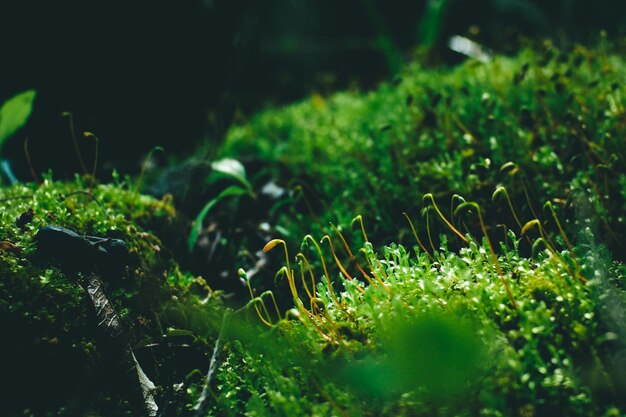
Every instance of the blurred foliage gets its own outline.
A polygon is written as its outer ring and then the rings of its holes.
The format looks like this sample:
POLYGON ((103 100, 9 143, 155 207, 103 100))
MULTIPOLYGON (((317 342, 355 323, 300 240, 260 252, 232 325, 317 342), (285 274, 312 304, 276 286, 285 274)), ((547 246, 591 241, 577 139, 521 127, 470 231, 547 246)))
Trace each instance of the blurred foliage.
POLYGON ((36 92, 33 90, 29 90, 19 94, 4 102, 0 108, 0 151, 5 141, 26 123, 31 113, 34 100, 36 96, 36 92))

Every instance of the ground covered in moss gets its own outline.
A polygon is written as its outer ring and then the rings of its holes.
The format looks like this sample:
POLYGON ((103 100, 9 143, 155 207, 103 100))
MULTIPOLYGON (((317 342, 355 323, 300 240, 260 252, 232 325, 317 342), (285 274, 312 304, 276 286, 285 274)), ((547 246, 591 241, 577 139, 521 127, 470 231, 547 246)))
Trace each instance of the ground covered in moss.
POLYGON ((36 233, 42 226, 57 225, 90 235, 122 239, 127 243, 132 259, 121 275, 106 282, 106 290, 130 333, 137 356, 150 375, 158 379, 179 378, 179 372, 189 371, 189 357, 201 361, 209 340, 214 338, 213 320, 208 320, 219 302, 211 300, 212 292, 204 280, 180 271, 168 248, 159 237, 170 238, 180 227, 176 212, 170 201, 144 196, 122 183, 90 187, 86 181, 56 182, 49 175, 41 185, 18 185, 1 189, 0 196, 4 207, 1 224, 2 248, 0 255, 0 321, 5 333, 2 352, 4 415, 66 415, 87 412, 97 415, 120 415, 133 410, 126 400, 126 392, 117 390, 123 377, 107 370, 111 367, 94 312, 77 275, 63 272, 55 264, 42 261, 34 243, 36 233), (32 209, 32 220, 23 224, 15 219, 32 209), (162 367, 166 358, 180 369, 162 367), (181 331, 192 324, 196 327, 193 334, 181 331))
MULTIPOLYGON (((510 57, 493 57, 487 62, 469 61, 453 69, 429 69, 413 62, 396 79, 370 92, 349 91, 327 97, 315 96, 287 107, 268 110, 231 129, 215 158, 201 163, 201 175, 160 200, 140 194, 130 180, 95 186, 89 178, 57 183, 49 175, 41 185, 19 185, 1 188, 0 323, 8 336, 1 360, 8 371, 9 415, 68 415, 78 409, 92 416, 137 412, 110 372, 94 315, 76 277, 38 259, 32 240, 40 226, 56 224, 90 235, 124 239, 132 258, 118 278, 107 282, 107 291, 130 332, 137 359, 155 384, 160 415, 335 416, 551 416, 624 415, 626 411, 626 272, 623 243, 626 190, 626 109, 623 96, 624 44, 603 39, 592 48, 541 43, 510 57), (191 223, 178 214, 173 205, 190 208, 191 223), (32 208, 32 222, 15 221, 32 208)), ((167 189, 167 182, 148 172, 148 189, 167 189)))

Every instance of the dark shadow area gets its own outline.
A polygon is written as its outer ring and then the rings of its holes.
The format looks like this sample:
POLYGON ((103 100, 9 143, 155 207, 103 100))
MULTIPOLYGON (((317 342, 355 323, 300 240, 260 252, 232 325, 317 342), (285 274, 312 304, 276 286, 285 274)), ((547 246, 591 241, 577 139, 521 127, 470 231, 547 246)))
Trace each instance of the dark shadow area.
MULTIPOLYGON (((77 171, 79 165, 71 144, 67 120, 59 116, 64 110, 74 112, 77 131, 92 131, 101 139, 101 166, 106 173, 114 167, 123 172, 138 173, 141 158, 155 145, 163 146, 177 156, 193 149, 203 138, 218 142, 229 125, 264 106, 292 101, 317 91, 324 93, 351 86, 368 88, 397 69, 416 45, 430 45, 432 62, 449 63, 459 59, 446 51, 445 43, 451 34, 467 35, 494 49, 512 53, 519 45, 519 35, 552 35, 567 32, 572 40, 582 40, 602 27, 616 33, 623 29, 626 6, 612 1, 591 2, 571 0, 548 2, 524 0, 439 1, 355 0, 340 2, 319 0, 256 2, 251 0, 154 2, 85 2, 66 0, 57 2, 19 1, 4 2, 0 7, 0 34, 3 58, 0 100, 32 87, 39 93, 30 126, 7 144, 2 152, 11 159, 20 179, 30 178, 23 154, 23 138, 28 135, 34 168, 39 172, 52 168, 59 178, 77 171)), ((86 161, 91 159, 94 144, 83 140, 86 161)))

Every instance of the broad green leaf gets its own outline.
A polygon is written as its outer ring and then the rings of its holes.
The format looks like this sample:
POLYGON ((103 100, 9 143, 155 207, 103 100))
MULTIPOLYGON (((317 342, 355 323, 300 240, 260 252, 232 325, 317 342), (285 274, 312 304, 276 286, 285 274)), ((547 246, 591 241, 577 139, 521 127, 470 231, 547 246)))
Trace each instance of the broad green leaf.
POLYGON ((215 204, 228 197, 240 196, 249 192, 245 189, 238 186, 230 186, 224 190, 216 197, 208 202, 199 213, 195 219, 188 240, 188 247, 189 251, 192 251, 198 238, 204 219, 215 204))
POLYGON ((247 179, 245 168, 238 160, 230 158, 226 158, 213 162, 211 165, 213 171, 209 178, 209 180, 213 181, 219 178, 231 178, 236 180, 246 187, 250 191, 251 186, 247 179))
POLYGON ((7 100, 0 108, 0 149, 5 141, 9 138, 26 123, 31 113, 36 94, 36 90, 27 90, 7 100))

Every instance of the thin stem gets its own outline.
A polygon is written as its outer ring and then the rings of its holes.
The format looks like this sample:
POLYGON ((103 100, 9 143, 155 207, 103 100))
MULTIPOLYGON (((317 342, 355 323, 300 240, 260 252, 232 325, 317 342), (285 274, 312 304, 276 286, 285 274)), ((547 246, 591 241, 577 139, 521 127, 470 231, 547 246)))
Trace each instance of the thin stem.
POLYGON ((502 270, 490 239, 487 232, 482 216, 480 207, 477 203, 473 202, 467 202, 458 206, 456 210, 457 212, 461 209, 467 207, 473 207, 477 211, 479 222, 481 229, 486 241, 498 274, 501 281, 504 286, 505 290, 512 305, 514 309, 517 309, 517 305, 510 289, 506 281, 502 270))
POLYGON ((369 242, 368 238, 365 231, 364 226, 363 220, 361 215, 357 215, 352 221, 351 224, 351 226, 353 226, 355 222, 359 222, 363 237, 364 237, 365 242, 369 242))
POLYGON ((139 177, 136 184, 135 189, 135 194, 139 193, 140 188, 145 172, 147 169, 148 162, 149 162, 153 154, 154 153, 158 151, 164 151, 164 148, 160 146, 154 146, 156 147, 152 148, 148 154, 143 162, 139 177))
MULTIPOLYGON (((305 280, 303 264, 306 262, 307 265, 310 273, 312 283, 313 291, 314 292, 315 291, 314 282, 314 278, 312 272, 308 263, 306 260, 302 260, 299 262, 301 277, 301 279, 303 287, 309 298, 309 300, 311 300, 315 297, 313 293, 309 290, 308 285, 305 280)), ((301 256, 301 259, 305 259, 303 254, 299 252, 296 256, 296 259, 301 256)))
POLYGON ((431 202, 433 207, 439 216, 450 229, 456 234, 467 244, 469 243, 469 240, 454 227, 451 222, 450 223, 440 210, 437 205, 432 194, 433 193, 429 193, 425 194, 422 200, 423 201, 426 199, 430 199, 431 202))
POLYGON ((74 147, 76 154, 79 160, 80 165, 84 175, 88 175, 88 172, 82 156, 76 135, 74 124, 73 114, 70 112, 65 112, 61 115, 69 118, 70 131, 74 147))
MULTIPOLYGON (((427 238, 428 236, 429 243, 433 252, 434 255, 436 251, 436 250, 434 246, 430 230, 429 213, 430 206, 425 208, 426 222, 427 238)), ((429 256, 433 261, 434 263, 434 257, 429 255, 429 256)))
POLYGON ((31 174, 35 182, 40 183, 42 183, 41 182, 33 167, 33 166, 28 147, 29 139, 27 136, 24 141, 24 151, 26 160, 31 174))
POLYGON ((578 264, 576 256, 574 252, 573 247, 566 234, 562 226, 550 201, 545 203, 544 207, 548 207, 557 225, 559 231, 566 244, 569 251, 576 266, 577 270, 580 270, 580 265, 578 264))
POLYGON ((354 263, 357 268, 364 278, 372 285, 376 287, 377 285, 365 271, 361 266, 356 259, 343 235, 337 228, 333 223, 330 223, 331 226, 340 238, 350 258, 350 261, 354 263))
POLYGON ((98 161, 99 149, 99 140, 97 136, 90 132, 83 132, 83 135, 87 138, 92 137, 96 141, 95 154, 94 160, 91 177, 91 181, 89 189, 91 190, 93 187, 95 180, 98 161))
POLYGON ((262 300, 254 296, 250 281, 244 269, 240 268, 238 272, 239 277, 244 280, 249 291, 250 297, 251 299, 249 303, 252 303, 256 313, 260 320, 269 327, 273 326, 268 312, 266 320, 263 316, 257 305, 259 301, 263 304, 262 300))
POLYGON ((353 318, 344 306, 339 301, 334 293, 331 280, 328 272, 321 248, 315 239, 311 235, 307 234, 303 241, 308 241, 312 242, 316 249, 323 268, 324 274, 326 278, 330 296, 339 308, 353 321, 353 318))
MULTIPOLYGON (((423 244, 418 235, 413 223, 410 218, 406 212, 402 213, 407 220, 409 224, 413 234, 418 243, 419 247, 423 250, 422 251, 426 253, 432 262, 434 262, 434 259, 432 255, 431 255, 423 244)), ((432 246, 432 241, 431 244, 432 246)))
MULTIPOLYGON (((369 267, 372 274, 383 288, 385 288, 390 295, 392 295, 393 294, 391 290, 384 283, 384 282, 376 272, 374 267, 371 261, 365 248, 361 248, 359 251, 363 253, 367 262, 369 267)), ((384 271, 380 270, 384 273, 384 271)))

